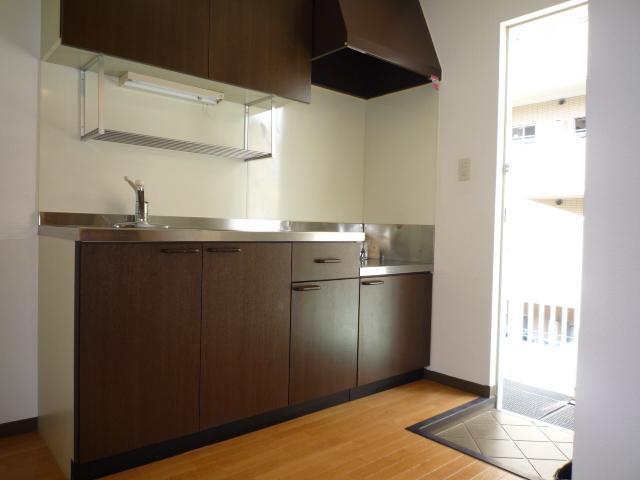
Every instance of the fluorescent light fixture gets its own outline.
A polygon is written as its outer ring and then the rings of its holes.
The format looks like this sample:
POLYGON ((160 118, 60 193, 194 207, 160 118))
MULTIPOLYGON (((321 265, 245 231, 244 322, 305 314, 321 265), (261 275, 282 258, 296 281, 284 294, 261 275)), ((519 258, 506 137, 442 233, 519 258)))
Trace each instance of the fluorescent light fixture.
POLYGON ((131 72, 125 72, 119 79, 119 85, 122 86, 173 97, 210 105, 216 105, 224 99, 223 93, 173 82, 157 78, 131 72))

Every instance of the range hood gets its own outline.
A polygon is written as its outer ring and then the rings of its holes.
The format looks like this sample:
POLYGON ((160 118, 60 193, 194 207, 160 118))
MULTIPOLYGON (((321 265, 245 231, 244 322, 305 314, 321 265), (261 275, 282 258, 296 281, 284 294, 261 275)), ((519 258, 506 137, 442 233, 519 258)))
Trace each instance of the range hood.
POLYGON ((312 73, 312 83, 366 99, 431 82, 431 75, 441 77, 441 69, 419 0, 314 0, 314 19, 312 73))

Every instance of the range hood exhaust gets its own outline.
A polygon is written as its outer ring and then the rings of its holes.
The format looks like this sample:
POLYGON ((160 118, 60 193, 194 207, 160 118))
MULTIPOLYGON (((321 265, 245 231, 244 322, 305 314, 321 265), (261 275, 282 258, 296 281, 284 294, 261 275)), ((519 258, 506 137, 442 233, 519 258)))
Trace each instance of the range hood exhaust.
POLYGON ((419 0, 314 0, 314 18, 312 80, 314 84, 363 98, 370 98, 428 83, 432 75, 441 78, 441 67, 420 5, 419 0))

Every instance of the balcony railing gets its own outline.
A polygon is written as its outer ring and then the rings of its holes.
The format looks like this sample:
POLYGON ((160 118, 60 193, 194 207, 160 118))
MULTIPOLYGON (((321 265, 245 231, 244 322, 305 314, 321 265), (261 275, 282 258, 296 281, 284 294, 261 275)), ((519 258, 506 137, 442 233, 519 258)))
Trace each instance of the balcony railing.
POLYGON ((574 306, 564 305, 552 305, 537 301, 517 301, 509 300, 508 304, 506 336, 512 339, 518 339, 524 342, 552 346, 559 346, 576 343, 579 321, 578 309, 574 306))

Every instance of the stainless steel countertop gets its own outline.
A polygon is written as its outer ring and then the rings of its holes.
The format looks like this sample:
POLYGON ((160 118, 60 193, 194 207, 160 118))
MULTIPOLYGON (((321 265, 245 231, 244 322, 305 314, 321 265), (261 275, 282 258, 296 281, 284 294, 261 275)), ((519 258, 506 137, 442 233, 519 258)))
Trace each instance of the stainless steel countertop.
POLYGON ((369 259, 361 264, 360 271, 360 277, 367 277, 412 273, 433 272, 433 264, 417 262, 386 260, 381 261, 377 259, 369 259))
POLYGON ((326 231, 311 232, 289 231, 246 231, 216 230, 181 228, 154 229, 150 228, 138 228, 122 229, 105 227, 59 226, 40 225, 38 231, 39 235, 84 242, 279 242, 361 242, 365 240, 364 232, 326 231))

